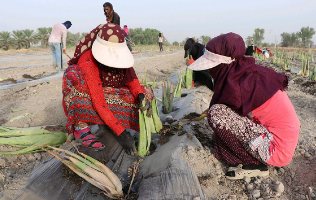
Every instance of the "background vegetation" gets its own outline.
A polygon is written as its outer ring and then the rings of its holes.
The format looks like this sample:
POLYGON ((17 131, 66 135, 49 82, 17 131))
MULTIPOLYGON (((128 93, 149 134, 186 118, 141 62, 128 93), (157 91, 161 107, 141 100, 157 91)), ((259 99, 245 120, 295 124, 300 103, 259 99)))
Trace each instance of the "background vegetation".
MULTIPOLYGON (((11 32, 5 31, 0 32, 0 49, 6 50, 13 49, 28 49, 32 47, 37 47, 48 48, 48 39, 52 29, 51 27, 41 27, 36 30, 24 29, 26 30, 15 30, 11 32)), ((314 36, 315 32, 314 28, 306 26, 308 27, 302 27, 299 32, 290 33, 284 32, 280 35, 281 37, 281 42, 278 44, 270 43, 263 43, 265 33, 265 29, 256 28, 252 36, 248 36, 245 40, 246 46, 253 44, 256 46, 268 46, 291 47, 312 48, 314 44, 313 45, 312 37, 314 36)), ((139 28, 129 29, 130 34, 129 35, 130 39, 136 46, 149 45, 157 45, 157 39, 160 31, 156 29, 145 28, 147 29, 139 28)), ((67 37, 67 47, 72 47, 77 45, 78 43, 87 33, 74 33, 68 32, 67 37)), ((164 34, 164 40, 163 44, 167 46, 171 45, 174 46, 183 46, 189 37, 185 38, 182 42, 176 41, 170 43, 164 34)), ((191 37, 195 40, 205 45, 212 38, 209 36, 203 35, 199 37, 191 37)))

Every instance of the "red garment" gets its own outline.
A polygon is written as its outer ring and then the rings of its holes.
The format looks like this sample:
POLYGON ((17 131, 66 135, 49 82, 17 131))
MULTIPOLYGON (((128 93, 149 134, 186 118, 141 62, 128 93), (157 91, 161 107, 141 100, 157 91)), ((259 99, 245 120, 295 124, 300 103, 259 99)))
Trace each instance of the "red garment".
POLYGON ((186 59, 186 64, 187 66, 191 65, 194 61, 193 57, 192 56, 190 60, 186 59))
POLYGON ((215 104, 224 104, 243 116, 245 116, 251 111, 257 108, 269 99, 279 90, 283 90, 287 87, 288 79, 285 75, 280 74, 271 69, 255 64, 255 58, 244 56, 246 50, 242 37, 234 33, 228 33, 215 37, 207 43, 206 48, 209 51, 217 54, 230 57, 236 60, 229 64, 221 64, 209 70, 211 75, 214 80, 214 93, 210 105, 210 107, 215 104))
POLYGON ((267 163, 274 166, 279 166, 279 167, 287 165, 292 159, 298 140, 299 135, 300 123, 293 106, 285 91, 278 90, 277 93, 262 105, 256 109, 251 112, 254 116, 267 130, 273 134, 274 152, 270 158, 267 163))
MULTIPOLYGON (((100 78, 99 70, 97 61, 93 58, 92 51, 90 50, 82 54, 78 62, 84 78, 87 83, 90 96, 94 107, 98 114, 101 118, 109 127, 111 129, 119 136, 125 129, 118 121, 111 110, 109 109, 107 105, 104 97, 104 93, 102 87, 102 82, 100 78)), ((133 88, 130 88, 133 95, 137 97, 139 93, 145 93, 141 88, 139 81, 136 79, 130 82, 133 83, 133 88)), ((128 86, 131 84, 127 83, 126 85, 128 86)), ((66 109, 64 104, 65 111, 66 109)))
POLYGON ((262 50, 260 48, 256 47, 254 51, 255 53, 260 54, 262 53, 262 50))

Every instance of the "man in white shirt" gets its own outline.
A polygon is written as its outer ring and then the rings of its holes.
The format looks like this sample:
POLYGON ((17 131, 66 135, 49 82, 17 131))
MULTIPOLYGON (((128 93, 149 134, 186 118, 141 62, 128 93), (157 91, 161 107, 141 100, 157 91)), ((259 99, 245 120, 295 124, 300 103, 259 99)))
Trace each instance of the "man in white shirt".
POLYGON ((50 34, 48 42, 49 42, 49 46, 52 52, 53 60, 53 64, 55 68, 60 70, 63 68, 62 65, 62 52, 66 53, 66 45, 67 31, 71 26, 72 25, 70 21, 67 21, 63 23, 58 23, 53 26, 51 34, 50 34), (63 43, 61 43, 61 37, 63 37, 63 43))

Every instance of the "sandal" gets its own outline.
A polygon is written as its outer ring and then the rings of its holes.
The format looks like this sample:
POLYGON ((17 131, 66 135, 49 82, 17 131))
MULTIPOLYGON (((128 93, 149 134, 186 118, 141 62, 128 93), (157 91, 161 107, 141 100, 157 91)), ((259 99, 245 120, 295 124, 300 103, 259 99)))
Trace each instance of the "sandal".
POLYGON ((89 132, 86 132, 80 135, 79 139, 81 140, 84 146, 86 146, 95 151, 98 151, 104 149, 105 147, 101 142, 96 139, 94 135, 92 135, 91 131, 87 131, 89 132), (98 144, 99 142, 99 146, 98 144), (100 145, 101 143, 101 147, 100 145))
POLYGON ((251 170, 247 169, 243 169, 240 167, 236 167, 238 168, 234 168, 226 173, 225 175, 227 179, 231 180, 235 180, 242 179, 245 177, 253 177, 260 176, 262 177, 269 176, 269 172, 268 170, 264 170, 262 171, 259 169, 255 169, 251 170))
POLYGON ((235 180, 242 179, 245 177, 253 177, 260 176, 262 177, 269 176, 269 171, 261 171, 257 169, 255 170, 247 170, 239 168, 236 168, 238 169, 232 171, 228 171, 225 175, 227 179, 231 180, 235 180))

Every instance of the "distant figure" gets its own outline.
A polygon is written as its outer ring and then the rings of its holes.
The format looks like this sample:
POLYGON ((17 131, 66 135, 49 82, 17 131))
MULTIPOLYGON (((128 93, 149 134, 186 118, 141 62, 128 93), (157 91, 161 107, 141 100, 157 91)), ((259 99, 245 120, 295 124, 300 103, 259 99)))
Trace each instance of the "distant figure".
POLYGON ((129 37, 129 30, 127 26, 128 25, 124 25, 124 29, 125 33, 126 43, 130 51, 132 52, 132 48, 130 44, 130 40, 131 41, 129 37))
POLYGON ((245 55, 249 56, 253 56, 254 48, 253 44, 251 44, 251 45, 247 47, 245 55))
POLYGON ((63 69, 62 64, 62 52, 65 53, 66 53, 66 47, 67 29, 69 29, 70 28, 72 24, 70 21, 67 21, 63 23, 58 23, 53 26, 52 31, 49 37, 48 43, 50 48, 52 52, 53 60, 53 65, 55 68, 60 70, 63 69), (61 43, 61 37, 63 37, 63 43, 61 43))
POLYGON ((259 47, 255 46, 254 47, 254 52, 258 54, 262 53, 262 51, 259 47))
POLYGON ((157 39, 158 44, 159 44, 160 50, 162 53, 163 49, 163 46, 162 48, 163 42, 163 33, 159 33, 159 35, 157 39))
MULTIPOLYGON (((205 51, 205 46, 199 42, 194 42, 196 41, 192 38, 189 38, 186 42, 184 46, 185 53, 184 58, 188 60, 187 61, 187 66, 191 65, 192 63, 203 55, 205 51), (191 59, 187 59, 189 57, 188 56, 189 54, 191 59)), ((203 70, 199 71, 193 71, 193 79, 194 83, 198 83, 197 82, 203 85, 205 85, 211 90, 213 90, 213 84, 212 79, 208 72, 208 70, 203 70)))
POLYGON ((119 15, 115 12, 114 12, 112 4, 108 2, 107 2, 103 4, 104 11, 104 15, 106 16, 107 23, 112 23, 116 24, 120 26, 120 19, 119 15))
POLYGON ((266 59, 268 59, 273 56, 273 55, 270 49, 266 47, 264 47, 262 51, 264 61, 266 59))

